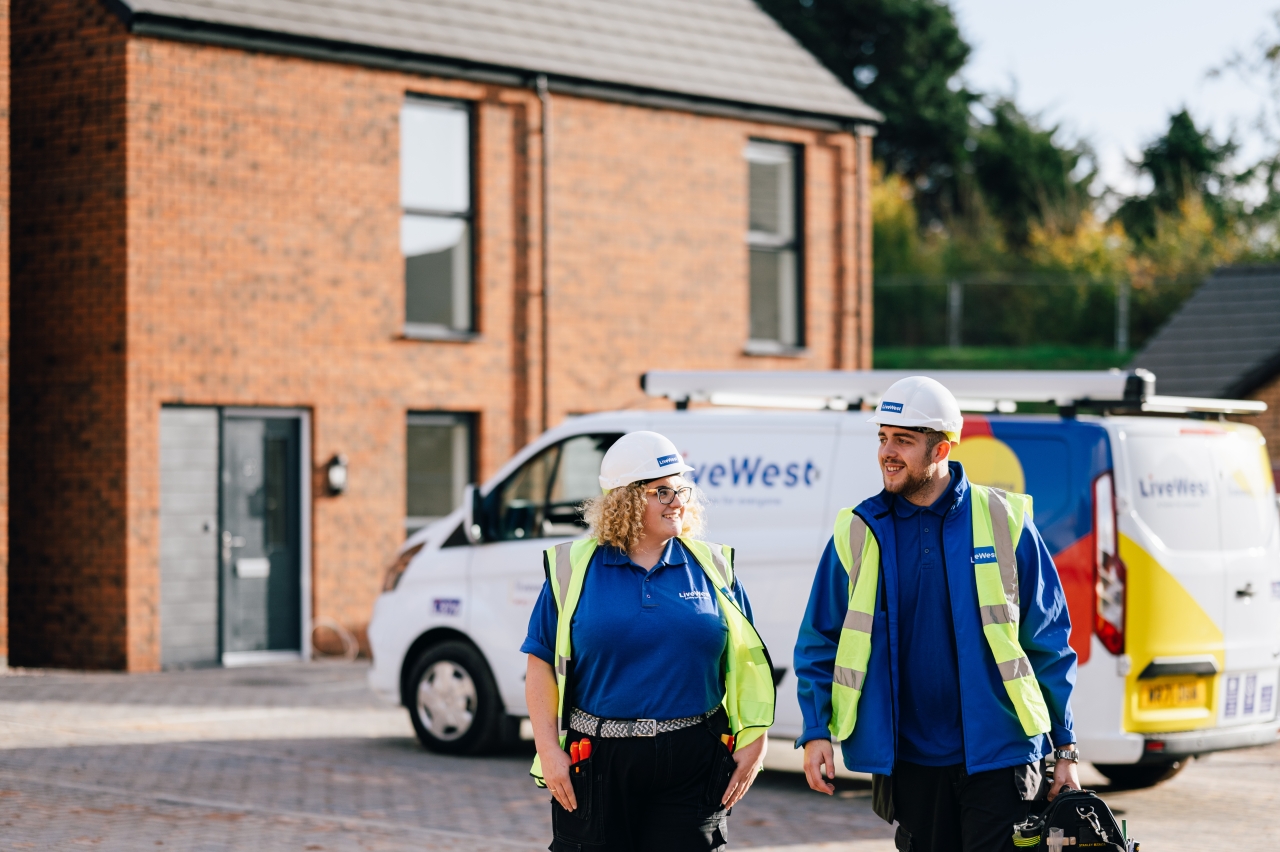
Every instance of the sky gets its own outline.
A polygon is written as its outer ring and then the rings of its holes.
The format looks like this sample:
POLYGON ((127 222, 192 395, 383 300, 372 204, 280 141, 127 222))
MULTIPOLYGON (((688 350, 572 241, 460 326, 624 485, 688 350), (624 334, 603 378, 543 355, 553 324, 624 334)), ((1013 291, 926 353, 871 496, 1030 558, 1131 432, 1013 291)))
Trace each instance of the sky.
POLYGON ((1166 127, 1169 114, 1186 106, 1199 127, 1211 124, 1219 141, 1234 130, 1243 144, 1240 160, 1258 159, 1264 148, 1249 126, 1267 97, 1265 87, 1230 74, 1211 80, 1206 74, 1235 51, 1248 51, 1265 31, 1276 32, 1271 16, 1280 9, 1280 0, 1076 0, 1069 3, 1038 0, 951 0, 962 30, 975 52, 962 75, 968 86, 985 93, 1014 94, 1022 110, 1041 114, 1047 124, 1060 124, 1068 136, 1087 139, 1097 152, 1102 179, 1112 187, 1128 192, 1141 188, 1127 162, 1166 127))

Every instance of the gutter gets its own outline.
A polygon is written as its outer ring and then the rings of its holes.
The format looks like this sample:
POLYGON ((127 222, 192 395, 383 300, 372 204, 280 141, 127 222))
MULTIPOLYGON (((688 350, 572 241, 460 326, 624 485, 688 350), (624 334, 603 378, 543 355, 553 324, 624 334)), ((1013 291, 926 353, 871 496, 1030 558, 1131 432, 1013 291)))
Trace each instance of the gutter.
POLYGON ((549 277, 550 205, 550 179, 549 175, 551 138, 550 119, 550 98, 546 74, 538 74, 534 82, 540 103, 541 160, 540 175, 540 267, 541 372, 540 413, 541 430, 545 432, 549 427, 549 305, 550 281, 549 277))

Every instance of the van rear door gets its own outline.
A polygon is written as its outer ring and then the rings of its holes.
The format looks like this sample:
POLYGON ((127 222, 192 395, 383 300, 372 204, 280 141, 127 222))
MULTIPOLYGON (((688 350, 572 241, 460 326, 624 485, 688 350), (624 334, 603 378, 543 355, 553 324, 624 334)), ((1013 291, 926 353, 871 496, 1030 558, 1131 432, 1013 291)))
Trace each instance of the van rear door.
POLYGON ((1126 647, 1132 663, 1126 694, 1124 730, 1142 733, 1200 729, 1213 726, 1217 680, 1211 674, 1224 663, 1225 608, 1219 496, 1222 489, 1217 472, 1216 452, 1223 435, 1218 425, 1173 419, 1127 418, 1115 424, 1120 452, 1117 458, 1117 491, 1121 537, 1120 554, 1128 573, 1126 647))
POLYGON ((1225 667, 1222 698, 1218 705, 1220 725, 1232 725, 1262 722, 1275 718, 1278 662, 1276 652, 1280 651, 1280 597, 1273 595, 1271 584, 1280 579, 1280 534, 1269 461, 1262 438, 1254 427, 1223 424, 1223 435, 1212 443, 1218 478, 1221 545, 1223 558, 1225 667))

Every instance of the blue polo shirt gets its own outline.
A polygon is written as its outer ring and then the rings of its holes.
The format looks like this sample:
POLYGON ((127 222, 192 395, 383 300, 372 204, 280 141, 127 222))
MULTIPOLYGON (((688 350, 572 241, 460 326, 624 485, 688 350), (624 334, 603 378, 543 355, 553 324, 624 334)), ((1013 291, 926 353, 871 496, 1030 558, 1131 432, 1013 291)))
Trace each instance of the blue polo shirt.
MULTIPOLYGON (((721 704, 724 695, 723 660, 729 634, 711 583, 698 563, 677 539, 672 539, 651 572, 637 565, 619 548, 601 545, 593 554, 571 626, 574 665, 576 706, 599 717, 620 719, 649 718, 663 720, 703 714, 721 704)), ((557 612, 552 591, 545 581, 530 618, 527 636, 520 649, 553 665, 557 612)), ((741 581, 735 582, 734 598, 749 620, 753 615, 741 581)))
POLYGON ((948 487, 931 506, 921 507, 895 495, 892 499, 898 576, 900 703, 899 760, 926 766, 946 766, 965 763, 957 651, 947 578, 943 563, 942 520, 954 503, 958 476, 953 469, 948 487))

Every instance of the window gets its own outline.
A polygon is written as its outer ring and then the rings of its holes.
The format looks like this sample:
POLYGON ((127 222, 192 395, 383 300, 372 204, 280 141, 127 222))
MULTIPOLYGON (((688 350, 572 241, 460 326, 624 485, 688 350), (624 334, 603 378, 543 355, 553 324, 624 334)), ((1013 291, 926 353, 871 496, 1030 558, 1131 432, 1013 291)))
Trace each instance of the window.
POLYGON ((484 511, 487 527, 486 538, 490 540, 507 540, 556 536, 578 536, 585 526, 579 508, 584 501, 600 493, 598 476, 601 461, 608 448, 621 436, 617 434, 595 434, 575 436, 544 450, 524 464, 486 498, 484 511))
POLYGON ((749 224, 748 228, 750 321, 748 353, 774 354, 803 347, 803 296, 801 282, 802 261, 799 236, 801 230, 799 188, 800 161, 799 150, 793 145, 753 141, 747 145, 749 197, 749 224))
POLYGON ((460 505, 465 487, 472 481, 473 465, 473 424, 470 415, 448 414, 412 414, 408 415, 407 432, 406 470, 407 488, 406 529, 409 534, 448 514, 460 505))
POLYGON ((405 101, 401 114, 401 242, 405 273, 405 334, 414 337, 457 337, 473 329, 472 286, 472 218, 470 113, 465 104, 412 99, 405 101))

